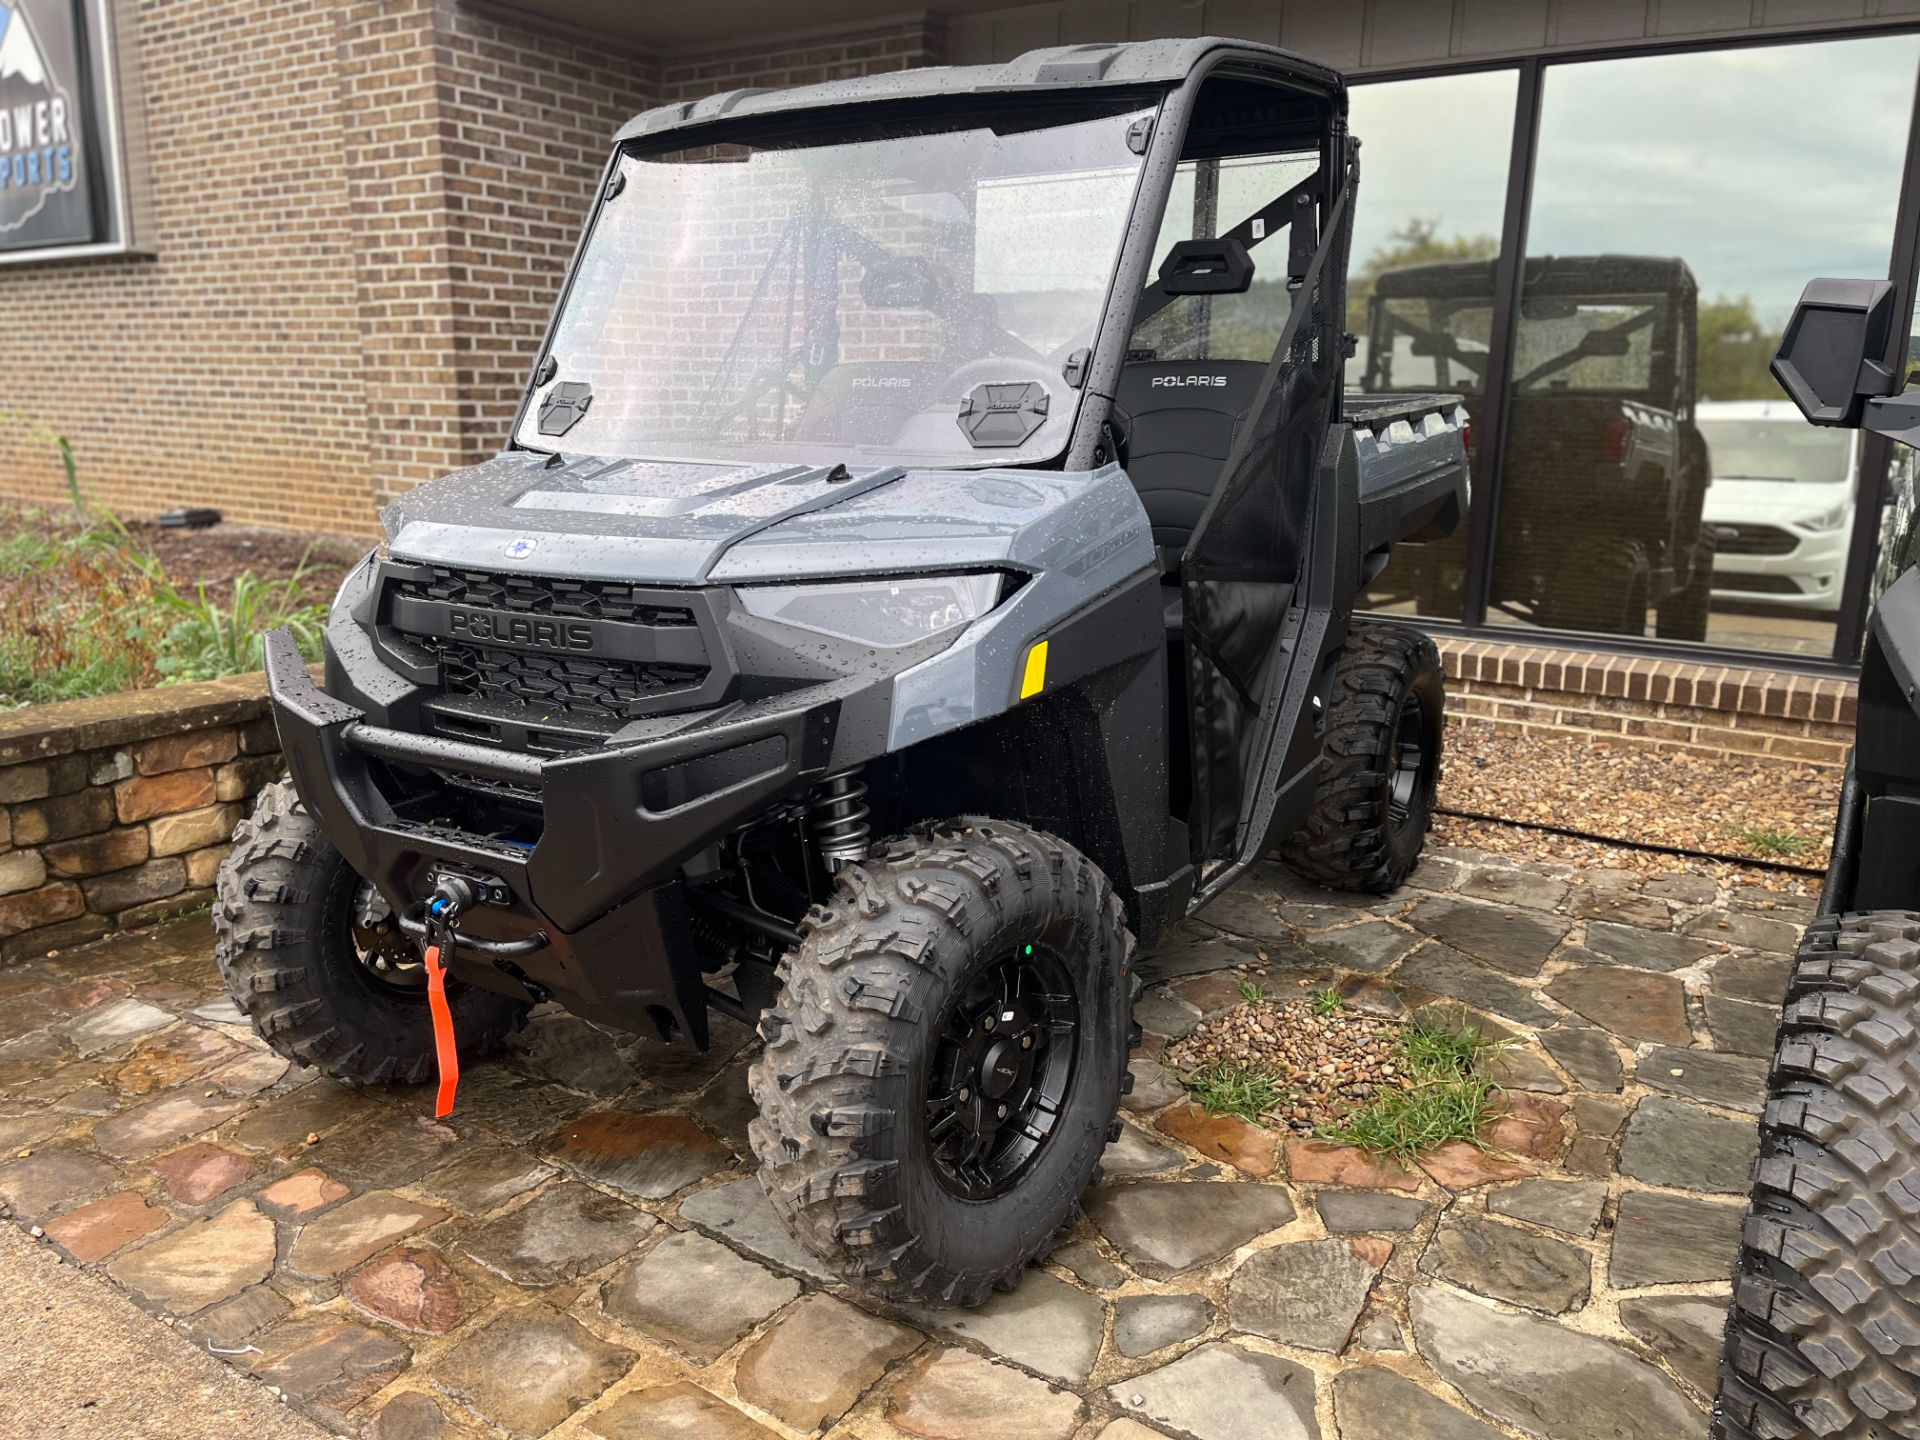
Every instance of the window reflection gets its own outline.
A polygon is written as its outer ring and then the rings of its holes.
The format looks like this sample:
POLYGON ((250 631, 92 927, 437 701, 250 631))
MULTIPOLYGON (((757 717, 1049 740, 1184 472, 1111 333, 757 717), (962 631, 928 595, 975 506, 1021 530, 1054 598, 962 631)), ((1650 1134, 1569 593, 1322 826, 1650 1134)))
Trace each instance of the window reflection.
POLYGON ((1546 75, 1494 546, 1490 620, 1817 654, 1830 652, 1851 535, 1861 448, 1854 437, 1808 428, 1767 372, 1781 330, 1805 282, 1816 275, 1885 274, 1906 136, 1885 117, 1910 114, 1920 38, 1905 36, 1552 65, 1546 75), (1779 100, 1783 93, 1821 96, 1821 125, 1779 100))
MULTIPOLYGON (((1518 74, 1510 70, 1360 85, 1351 92, 1352 130, 1363 142, 1349 285, 1348 329, 1359 339, 1346 376, 1349 387, 1376 393, 1438 390, 1463 394, 1477 432, 1481 418, 1495 270, 1504 207, 1518 74)), ((1464 524, 1444 542, 1402 546, 1367 596, 1371 607, 1458 620, 1462 612, 1468 526, 1464 524)))
POLYGON ((1703 503, 1708 483, 1706 455, 1692 417, 1697 327, 1697 288, 1689 267, 1673 257, 1605 256, 1529 258, 1517 320, 1504 478, 1495 555, 1493 604, 1556 628, 1640 634, 1652 607, 1662 636, 1705 639, 1710 559, 1701 544, 1703 503))

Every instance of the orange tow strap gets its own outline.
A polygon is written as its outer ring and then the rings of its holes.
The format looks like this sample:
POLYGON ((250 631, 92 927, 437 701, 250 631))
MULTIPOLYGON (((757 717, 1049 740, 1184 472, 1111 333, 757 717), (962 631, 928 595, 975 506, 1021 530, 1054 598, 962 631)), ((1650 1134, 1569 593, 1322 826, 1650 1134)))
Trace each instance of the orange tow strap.
POLYGON ((439 1075, 436 1117, 443 1118, 452 1113, 459 1079, 459 1067, 455 1035, 449 1002, 446 993, 446 971, 441 962, 440 945, 432 943, 425 948, 424 962, 428 977, 428 992, 439 1075))

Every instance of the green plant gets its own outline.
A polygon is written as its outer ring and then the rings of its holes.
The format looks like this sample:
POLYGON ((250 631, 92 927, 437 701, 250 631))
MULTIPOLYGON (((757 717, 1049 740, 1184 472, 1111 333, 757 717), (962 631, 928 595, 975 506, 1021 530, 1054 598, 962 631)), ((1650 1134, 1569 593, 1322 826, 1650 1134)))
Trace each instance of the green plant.
POLYGON ((1319 1126, 1316 1133, 1323 1139, 1352 1145, 1408 1163, 1420 1155, 1455 1139, 1480 1145, 1479 1132, 1492 1117, 1494 1086, 1484 1073, 1487 1061, 1500 1047, 1472 1026, 1452 1026, 1444 1018, 1418 1014, 1401 1038, 1399 1050, 1408 1083, 1378 1092, 1373 1100, 1340 1123, 1319 1126))
POLYGON ((290 576, 270 581, 245 571, 234 582, 231 598, 223 605, 210 599, 203 583, 187 594, 160 576, 156 586, 156 602, 174 617, 165 635, 155 666, 164 679, 178 681, 207 680, 262 668, 265 632, 284 625, 309 658, 317 658, 327 607, 305 601, 303 593, 306 570, 304 566, 290 576))
POLYGON ((1180 1077, 1196 1101, 1212 1114, 1234 1116, 1255 1123, 1286 1098, 1287 1091, 1272 1074, 1226 1063, 1204 1065, 1180 1077))
POLYGON ((1255 980, 1245 980, 1240 983, 1239 992, 1245 1001, 1255 1004, 1266 1003, 1270 998, 1268 992, 1255 980))
POLYGON ((1750 849, 1770 856, 1793 857, 1805 854, 1813 848, 1813 843, 1791 831, 1770 827, 1757 827, 1736 831, 1731 838, 1750 849))
POLYGON ((1345 1002, 1338 989, 1328 986, 1315 991, 1311 1001, 1313 1012, 1316 1016, 1324 1018, 1337 1014, 1344 1008, 1345 1002))

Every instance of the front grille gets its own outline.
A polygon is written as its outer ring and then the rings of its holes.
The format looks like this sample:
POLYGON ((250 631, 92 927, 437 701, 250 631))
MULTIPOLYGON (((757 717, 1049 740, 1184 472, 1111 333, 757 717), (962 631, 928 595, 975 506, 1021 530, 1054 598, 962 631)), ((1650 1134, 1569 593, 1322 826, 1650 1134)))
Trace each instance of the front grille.
POLYGON ((691 698, 709 679, 712 664, 699 639, 699 622, 691 603, 680 603, 674 594, 626 584, 468 571, 436 566, 395 568, 387 594, 505 615, 605 622, 640 633, 642 653, 663 643, 674 661, 620 658, 499 646, 396 628, 438 662, 440 695, 447 699, 472 702, 488 719, 518 722, 509 727, 487 725, 494 743, 511 743, 510 734, 543 722, 607 733, 636 718, 669 710, 691 698), (691 655, 706 658, 706 663, 685 663, 691 655))
POLYGON ((663 602, 657 593, 632 585, 594 581, 578 581, 539 576, 503 575, 431 567, 418 577, 400 578, 394 585, 395 593, 417 595, 421 598, 532 615, 629 622, 655 628, 693 626, 697 623, 690 606, 663 602))
POLYGON ((1799 544, 1798 538, 1790 532, 1772 525, 1752 523, 1732 523, 1714 525, 1718 553, 1731 555, 1778 556, 1791 554, 1799 544))
POLYGON ((446 694, 504 701, 544 713, 575 718, 604 716, 623 721, 656 711, 662 698, 697 687, 707 674, 705 668, 610 661, 578 656, 554 656, 442 641, 429 642, 441 662, 442 687, 446 694))

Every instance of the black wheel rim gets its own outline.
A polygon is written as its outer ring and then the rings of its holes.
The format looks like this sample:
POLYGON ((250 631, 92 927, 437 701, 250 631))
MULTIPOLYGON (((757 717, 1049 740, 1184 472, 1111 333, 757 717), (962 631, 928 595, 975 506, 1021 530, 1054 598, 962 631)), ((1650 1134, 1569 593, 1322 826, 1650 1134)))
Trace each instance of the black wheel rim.
POLYGON ((1071 1086, 1078 1039, 1079 1006, 1065 964, 1043 946, 1024 944, 978 968, 945 1007, 936 1029, 925 1097, 926 1139, 934 1171, 944 1188, 966 1200, 991 1200, 1016 1186, 1037 1161, 1059 1127, 1071 1086))
POLYGON ((1424 804, 1429 785, 1432 752, 1429 742, 1429 728, 1424 710, 1416 694, 1408 693, 1403 697, 1394 735, 1393 767, 1388 780, 1387 806, 1389 826, 1397 833, 1404 832, 1424 804))
POLYGON ((345 917, 346 941, 363 977, 376 988, 412 997, 425 995, 427 977, 421 955, 396 922, 390 907, 372 883, 353 876, 345 917))

